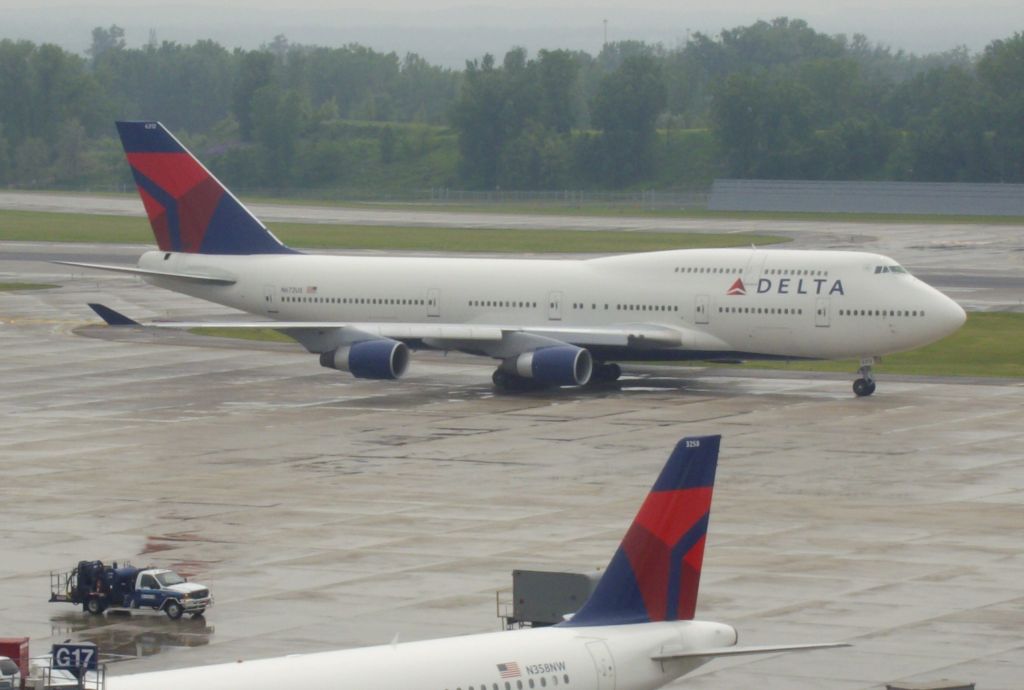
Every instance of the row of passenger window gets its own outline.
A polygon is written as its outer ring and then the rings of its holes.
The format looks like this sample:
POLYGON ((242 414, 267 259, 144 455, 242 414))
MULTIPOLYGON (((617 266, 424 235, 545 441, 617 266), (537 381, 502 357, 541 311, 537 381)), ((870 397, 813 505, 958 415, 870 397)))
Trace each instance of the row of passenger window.
POLYGON ((717 308, 719 313, 769 314, 792 315, 802 315, 803 311, 801 308, 783 308, 739 307, 720 307, 717 308))
POLYGON ((645 305, 623 304, 617 304, 616 309, 620 311, 644 311, 667 312, 678 312, 680 308, 676 305, 645 305))
POLYGON ((763 269, 763 275, 799 276, 828 276, 828 270, 802 269, 763 269))
POLYGON ((377 298, 333 297, 283 296, 281 302, 304 303, 360 304, 387 305, 423 305, 427 302, 422 299, 377 298))
POLYGON ((743 269, 739 268, 702 267, 676 267, 674 272, 681 273, 716 274, 738 274, 742 273, 743 269))
POLYGON ((489 300, 469 300, 467 306, 474 307, 485 307, 508 308, 537 308, 537 302, 521 301, 489 300))
POLYGON ((925 310, 910 310, 862 309, 858 310, 840 309, 838 312, 839 316, 868 316, 911 317, 925 317, 925 310))
MULTIPOLYGON (((678 312, 680 307, 672 305, 640 305, 616 304, 615 309, 619 311, 646 311, 669 312, 678 312)), ((583 303, 572 303, 572 310, 586 310, 587 306, 583 303)), ((589 306, 591 310, 598 310, 600 305, 593 303, 589 306)), ((610 305, 606 303, 602 305, 604 310, 610 310, 610 305)))
MULTIPOLYGON (((477 685, 472 684, 467 686, 465 690, 524 690, 527 688, 545 688, 550 686, 555 687, 559 686, 560 681, 560 677, 556 675, 552 675, 550 684, 547 678, 542 676, 536 681, 532 678, 528 679, 526 684, 521 680, 516 680, 514 685, 509 681, 504 681, 503 688, 498 682, 492 683, 490 687, 486 683, 477 685)), ((562 674, 561 679, 562 683, 567 686, 571 683, 568 674, 562 674)), ((460 685, 456 690, 463 690, 460 685)))
MULTIPOLYGON (((800 276, 828 276, 828 270, 804 269, 773 268, 763 270, 761 275, 800 276)), ((740 268, 704 267, 689 267, 675 267, 675 273, 702 274, 741 274, 744 270, 740 268)))

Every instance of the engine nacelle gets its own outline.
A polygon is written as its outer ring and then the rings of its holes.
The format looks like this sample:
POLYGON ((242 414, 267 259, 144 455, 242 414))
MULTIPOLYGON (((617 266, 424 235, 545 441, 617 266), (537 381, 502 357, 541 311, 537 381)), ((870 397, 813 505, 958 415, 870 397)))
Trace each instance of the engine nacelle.
POLYGON ((410 354, 408 346, 401 342, 384 338, 362 341, 340 347, 332 351, 321 353, 320 362, 322 366, 348 372, 357 378, 378 379, 397 379, 404 374, 408 366, 410 354))
POLYGON ((531 379, 547 385, 584 385, 589 382, 593 369, 593 360, 588 350, 571 345, 546 347, 518 355, 514 360, 514 373, 521 377, 531 379))

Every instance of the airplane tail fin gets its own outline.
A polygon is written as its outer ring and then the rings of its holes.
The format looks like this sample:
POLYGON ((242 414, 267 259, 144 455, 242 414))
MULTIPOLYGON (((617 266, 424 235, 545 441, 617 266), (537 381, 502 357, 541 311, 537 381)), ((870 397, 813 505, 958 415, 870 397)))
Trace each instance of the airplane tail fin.
POLYGON ((714 481, 721 436, 686 437, 678 443, 591 596, 565 626, 593 626, 693 619, 695 611, 714 481))
POLYGON ((159 122, 132 122, 118 121, 117 127, 125 153, 159 247, 163 251, 209 254, 247 254, 296 253, 276 238, 262 223, 159 122))

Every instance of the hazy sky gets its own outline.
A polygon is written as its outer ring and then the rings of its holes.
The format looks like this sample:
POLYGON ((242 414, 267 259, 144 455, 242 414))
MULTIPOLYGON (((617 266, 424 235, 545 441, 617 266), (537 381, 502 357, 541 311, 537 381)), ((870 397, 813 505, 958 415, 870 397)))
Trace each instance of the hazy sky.
POLYGON ((291 42, 330 45, 358 42, 382 51, 415 52, 435 63, 457 66, 488 51, 501 55, 510 47, 583 49, 596 54, 602 44, 606 19, 608 40, 638 39, 673 46, 684 43, 689 32, 700 31, 714 35, 722 29, 780 16, 803 18, 815 29, 826 33, 865 34, 870 40, 915 53, 939 52, 963 45, 976 52, 991 41, 1024 30, 1024 0, 692 0, 688 1, 648 0, 585 2, 578 0, 442 0, 427 3, 410 0, 366 0, 335 3, 322 0, 220 0, 205 3, 185 0, 100 0, 96 3, 66 0, 0 0, 0 37, 55 42, 71 50, 84 51, 89 44, 92 26, 118 24, 126 29, 129 46, 145 44, 152 29, 158 39, 188 43, 201 38, 211 38, 227 46, 253 48, 283 33, 291 42))

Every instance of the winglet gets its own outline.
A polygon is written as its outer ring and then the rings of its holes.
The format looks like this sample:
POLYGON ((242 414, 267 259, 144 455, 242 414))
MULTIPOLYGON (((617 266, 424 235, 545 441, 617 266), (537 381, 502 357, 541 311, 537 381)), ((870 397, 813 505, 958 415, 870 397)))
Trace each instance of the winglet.
POLYGON ((110 326, 140 326, 140 323, 104 305, 96 303, 89 303, 88 306, 110 326))
POLYGON ((593 626, 665 621, 690 620, 694 617, 713 487, 721 436, 686 437, 678 443, 591 596, 582 607, 564 626, 593 626))

